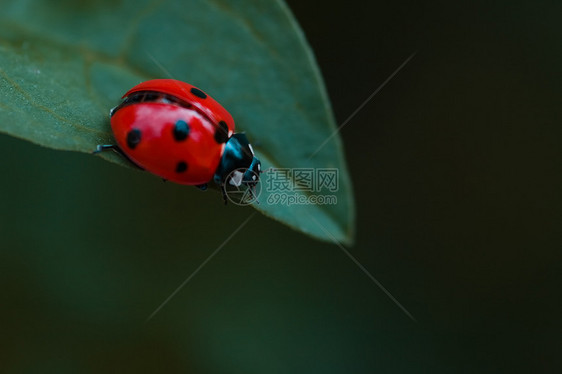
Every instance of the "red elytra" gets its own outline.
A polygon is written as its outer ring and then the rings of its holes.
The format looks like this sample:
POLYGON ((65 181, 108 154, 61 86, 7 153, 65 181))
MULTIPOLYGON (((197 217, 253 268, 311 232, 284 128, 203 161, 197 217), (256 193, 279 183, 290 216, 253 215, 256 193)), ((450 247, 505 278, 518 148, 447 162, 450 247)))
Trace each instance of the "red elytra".
POLYGON ((123 96, 124 102, 112 111, 111 126, 119 148, 137 165, 152 173, 172 182, 189 185, 201 185, 210 181, 217 170, 227 141, 234 133, 234 122, 230 114, 217 102, 202 91, 187 83, 170 79, 158 79, 141 83, 130 90, 123 96))
POLYGON ((234 132, 235 126, 234 120, 228 111, 216 101, 201 90, 190 84, 178 80, 170 79, 155 79, 143 82, 135 86, 126 93, 122 98, 127 97, 134 93, 143 91, 164 93, 177 98, 185 102, 193 105, 199 111, 208 117, 213 123, 217 124, 221 121, 225 121, 229 129, 229 137, 234 132))

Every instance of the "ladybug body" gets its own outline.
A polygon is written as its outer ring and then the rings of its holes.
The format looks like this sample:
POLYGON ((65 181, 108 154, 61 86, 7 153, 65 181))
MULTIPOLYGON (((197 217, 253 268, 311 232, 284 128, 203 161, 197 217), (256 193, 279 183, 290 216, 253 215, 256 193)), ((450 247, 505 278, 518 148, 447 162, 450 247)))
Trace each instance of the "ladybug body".
POLYGON ((171 79, 157 79, 144 82, 134 87, 124 95, 122 103, 110 111, 112 129, 117 146, 98 146, 97 152, 107 149, 112 149, 117 151, 141 168, 172 182, 188 185, 194 185, 204 189, 211 180, 220 185, 225 197, 224 183, 239 186, 244 183, 253 189, 259 180, 260 162, 255 156, 252 148, 244 134, 234 134, 235 125, 231 115, 216 101, 199 89, 189 84, 171 79))

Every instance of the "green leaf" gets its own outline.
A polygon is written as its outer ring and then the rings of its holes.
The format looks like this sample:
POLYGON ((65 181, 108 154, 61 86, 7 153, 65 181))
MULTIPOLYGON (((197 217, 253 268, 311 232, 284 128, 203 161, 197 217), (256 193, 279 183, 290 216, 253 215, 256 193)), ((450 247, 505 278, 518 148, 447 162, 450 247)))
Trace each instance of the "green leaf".
MULTIPOLYGON (((135 84, 147 79, 172 77, 201 87, 226 107, 236 120, 237 130, 247 133, 265 168, 335 168, 339 171, 337 191, 329 191, 338 201, 322 204, 310 203, 310 196, 321 192, 298 192, 304 198, 297 204, 272 203, 268 172, 262 179, 262 195, 256 208, 267 215, 320 239, 351 243, 354 235, 354 209, 351 185, 339 136, 329 137, 337 130, 318 67, 301 31, 286 5, 281 1, 149 1, 145 0, 37 1, 3 0, 0 20, 0 131, 55 149, 91 152, 97 144, 113 143, 108 116, 109 109, 118 103, 122 94, 135 84), (329 141, 315 153, 328 137, 329 141)), ((113 155, 103 155, 112 161, 129 166, 113 155)))

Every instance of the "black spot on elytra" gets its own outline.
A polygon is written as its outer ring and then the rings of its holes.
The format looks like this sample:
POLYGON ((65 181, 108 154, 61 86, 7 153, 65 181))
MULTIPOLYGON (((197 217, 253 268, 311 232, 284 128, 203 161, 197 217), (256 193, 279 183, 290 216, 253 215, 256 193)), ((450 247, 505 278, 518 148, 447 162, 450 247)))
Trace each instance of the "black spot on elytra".
POLYGON ((194 87, 192 87, 190 91, 191 91, 192 94, 202 99, 206 99, 207 97, 207 95, 202 91, 194 87))
POLYGON ((178 173, 182 173, 186 171, 188 167, 187 163, 185 161, 181 161, 177 163, 176 168, 176 172, 178 173))
POLYGON ((127 146, 131 149, 133 149, 140 143, 141 139, 141 131, 138 129, 134 128, 127 133, 127 146))
POLYGON ((184 140, 188 137, 190 129, 188 123, 183 120, 178 120, 175 124, 173 131, 173 135, 175 140, 179 142, 184 140))
POLYGON ((228 138, 228 132, 229 130, 227 125, 225 121, 220 121, 218 125, 215 130, 214 138, 217 143, 221 144, 227 142, 228 138))

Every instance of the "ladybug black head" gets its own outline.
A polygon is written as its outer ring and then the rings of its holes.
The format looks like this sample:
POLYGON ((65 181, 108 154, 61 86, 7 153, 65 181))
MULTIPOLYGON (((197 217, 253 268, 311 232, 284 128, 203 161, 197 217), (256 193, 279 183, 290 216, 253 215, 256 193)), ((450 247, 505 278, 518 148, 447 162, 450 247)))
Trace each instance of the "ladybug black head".
POLYGON ((236 133, 231 136, 227 142, 218 168, 215 174, 214 179, 217 184, 222 184, 227 183, 237 187, 243 184, 251 188, 255 187, 259 181, 261 170, 261 163, 257 157, 255 157, 253 149, 244 133, 236 133))

